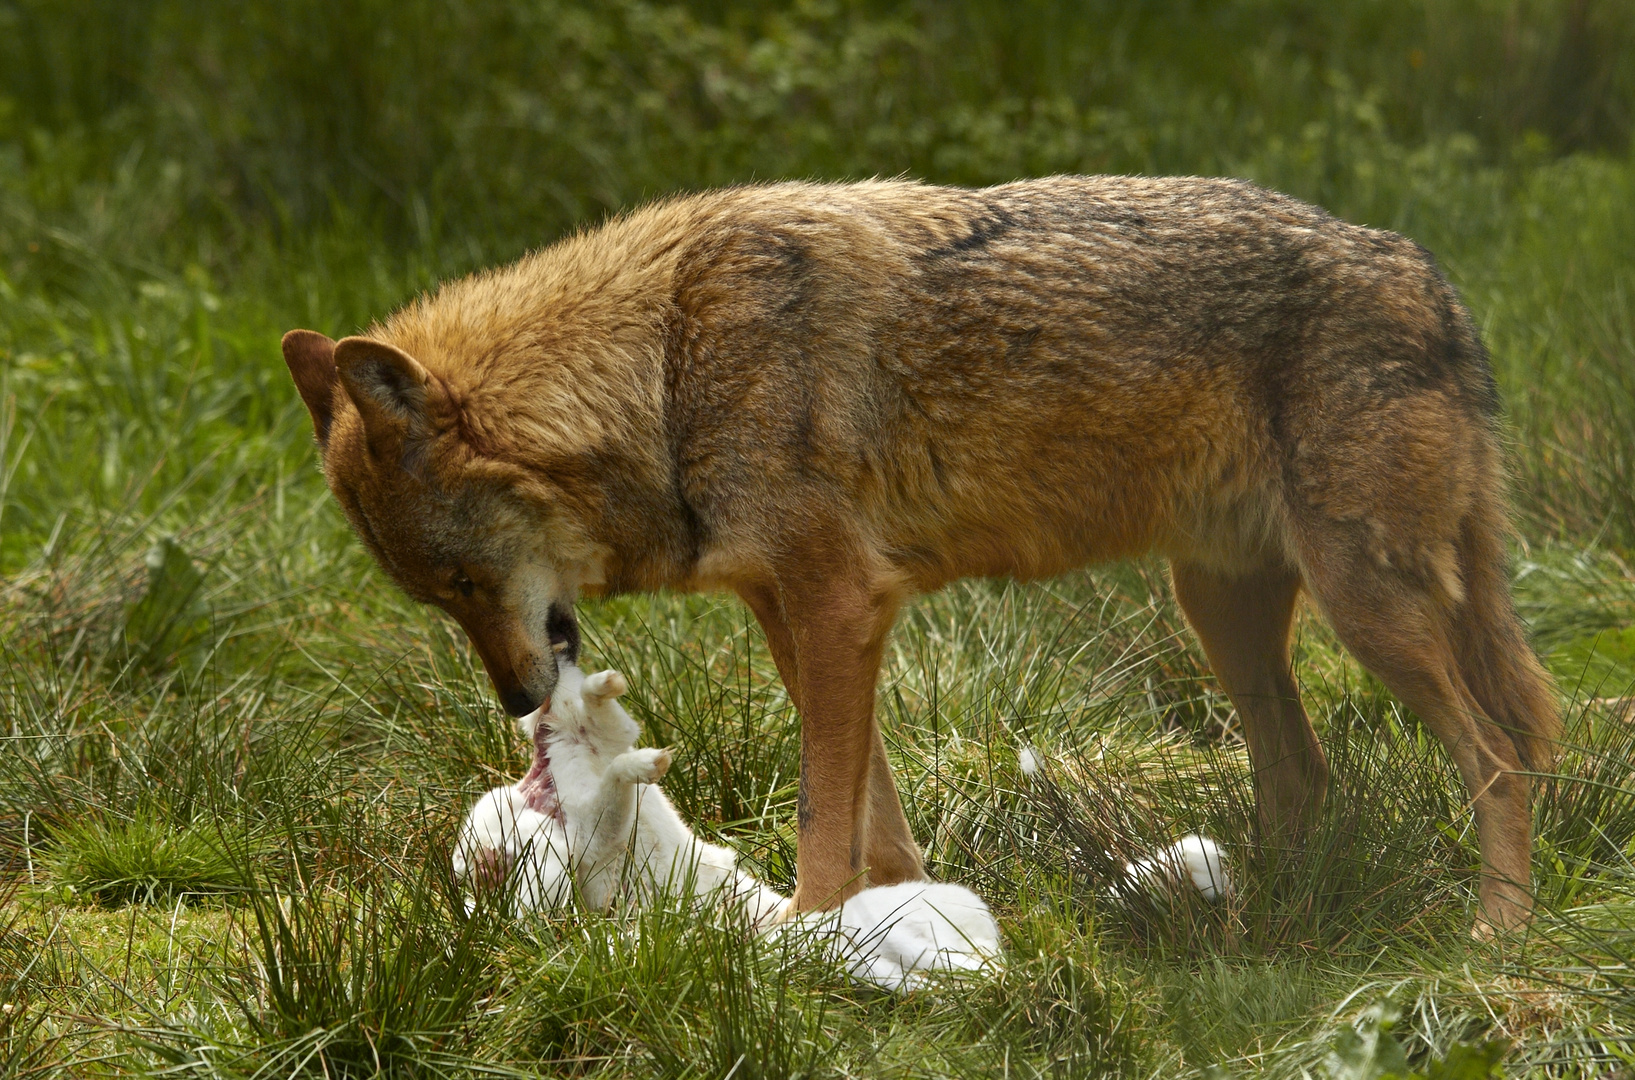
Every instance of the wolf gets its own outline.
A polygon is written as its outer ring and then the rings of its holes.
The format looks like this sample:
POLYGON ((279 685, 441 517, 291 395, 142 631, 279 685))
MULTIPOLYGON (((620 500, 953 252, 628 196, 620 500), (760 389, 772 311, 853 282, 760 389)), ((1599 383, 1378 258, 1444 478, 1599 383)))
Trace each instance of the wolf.
POLYGON ((623 894, 641 901, 671 889, 684 888, 739 909, 752 929, 768 927, 785 913, 787 899, 738 868, 731 850, 699 840, 656 785, 672 763, 670 750, 635 747, 640 728, 616 700, 628 690, 623 674, 610 669, 586 676, 574 662, 563 660, 551 704, 519 719, 519 728, 534 748, 530 769, 516 784, 491 790, 467 814, 453 856, 454 869, 480 889, 497 887, 515 875, 517 904, 526 910, 555 911, 575 900, 594 910, 607 910, 623 894))
POLYGON ((881 649, 903 602, 963 576, 1040 577, 1153 551, 1168 559, 1175 595, 1242 723, 1266 841, 1297 846, 1325 798, 1328 768, 1289 667, 1290 626, 1299 596, 1308 596, 1344 643, 1445 745, 1472 800, 1480 850, 1478 933, 1520 925, 1530 917, 1530 772, 1549 768, 1559 721, 1552 685, 1527 642, 1509 595, 1506 506, 1496 383, 1472 319, 1427 252, 1402 236, 1346 223, 1294 198, 1229 179, 1053 176, 976 190, 894 181, 749 185, 666 198, 559 241, 510 265, 450 282, 341 342, 308 330, 286 334, 283 356, 314 423, 328 485, 366 547, 407 594, 447 610, 468 633, 508 711, 522 716, 549 700, 557 679, 553 645, 577 656, 576 598, 654 589, 731 591, 755 614, 801 719, 796 909, 832 907, 864 885, 920 880, 925 873, 896 792, 873 706, 881 649))

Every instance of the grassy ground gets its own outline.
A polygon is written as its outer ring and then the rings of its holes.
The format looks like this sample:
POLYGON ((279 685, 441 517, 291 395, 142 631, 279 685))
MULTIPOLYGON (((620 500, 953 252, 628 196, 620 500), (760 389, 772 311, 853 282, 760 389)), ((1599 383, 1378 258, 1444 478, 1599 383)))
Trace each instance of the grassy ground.
MULTIPOLYGON (((1472 3, 1341 5, 1320 18, 1280 4, 1029 6, 1026 20, 989 6, 561 5, 392 5, 405 33, 379 34, 385 6, 288 4, 225 21, 186 4, 1 5, 0 72, 0 943, 0 1077, 151 1071, 192 1075, 1077 1076, 1432 1074, 1629 1075, 1635 1044, 1635 356, 1635 162, 1628 153, 1630 24, 1617 4, 1472 3), (524 752, 457 629, 397 596, 353 542, 315 471, 308 422, 276 354, 284 328, 354 329, 432 283, 662 189, 776 175, 859 176, 899 171, 973 184, 1054 170, 1202 171, 1247 175, 1416 237, 1437 252, 1483 324, 1506 397, 1517 503, 1516 591, 1538 646, 1560 679, 1569 737, 1557 773, 1538 782, 1538 926, 1522 940, 1469 941, 1476 857, 1469 813, 1446 758, 1308 613, 1300 621, 1296 667, 1335 769, 1335 789, 1314 843, 1297 857, 1261 846, 1235 724, 1152 563, 1100 568, 1040 586, 972 582, 920 600, 894 633, 879 700, 910 818, 937 875, 975 887, 1000 914, 1009 962, 1001 975, 896 999, 853 986, 793 942, 773 946, 663 910, 527 922, 463 909, 447 866, 453 832, 474 795, 522 768, 524 752), (1121 861, 1200 828, 1225 844, 1242 887, 1230 905, 1132 909, 1105 895, 1121 861), (390 74, 436 64, 448 82, 390 74)), ((782 888, 792 872, 796 721, 749 614, 722 598, 645 597, 584 606, 588 663, 622 667, 648 741, 679 750, 665 787, 687 816, 782 888)))

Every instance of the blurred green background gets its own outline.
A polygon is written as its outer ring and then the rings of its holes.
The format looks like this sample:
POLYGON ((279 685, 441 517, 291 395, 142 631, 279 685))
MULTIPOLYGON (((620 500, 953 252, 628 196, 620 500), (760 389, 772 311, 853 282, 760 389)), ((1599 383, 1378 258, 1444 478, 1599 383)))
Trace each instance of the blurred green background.
MULTIPOLYGON (((731 3, 578 5, 547 0, 321 0, 228 4, 159 0, 3 0, 0 4, 0 349, 18 407, 54 410, 73 438, 23 462, 11 481, 0 567, 16 567, 52 530, 59 486, 96 498, 119 494, 73 461, 135 459, 187 473, 153 404, 167 393, 216 394, 215 434, 184 442, 218 451, 223 438, 262 438, 292 412, 272 338, 294 323, 350 332, 441 277, 508 258, 634 203, 673 190, 777 178, 900 175, 971 186, 1063 171, 1244 175, 1318 203, 1347 219, 1405 231, 1440 255, 1487 329, 1513 413, 1520 499, 1535 533, 1593 535, 1635 544, 1635 391, 1629 257, 1635 246, 1630 140, 1635 118, 1635 6, 1620 0, 1155 0, 731 3), (153 365, 134 362, 125 385, 105 386, 122 313, 142 309, 203 349, 168 388, 153 365), (230 321, 199 305, 227 298, 236 309, 230 321), (108 393, 128 396, 111 424, 108 393)), ((276 436, 286 453, 250 455, 275 470, 296 467, 306 450, 276 436)))
MULTIPOLYGON (((266 229, 288 236, 347 216, 398 248, 434 240, 503 257, 581 221, 667 190, 785 176, 853 177, 904 172, 945 183, 978 184, 1053 172, 1254 173, 1344 213, 1382 219, 1402 215, 1403 155, 1431 149, 1450 165, 1526 166, 1580 151, 1623 156, 1635 117, 1635 10, 1618 0, 1208 0, 837 3, 574 4, 509 0, 209 4, 140 0, 65 4, 39 0, 0 6, 0 91, 9 100, 3 132, 29 168, 53 164, 66 182, 139 175, 189 223, 158 244, 168 258, 224 258, 200 238, 227 245, 266 229)), ((155 236, 129 237, 152 255, 155 236)), ((35 195, 61 207, 64 191, 35 195)))

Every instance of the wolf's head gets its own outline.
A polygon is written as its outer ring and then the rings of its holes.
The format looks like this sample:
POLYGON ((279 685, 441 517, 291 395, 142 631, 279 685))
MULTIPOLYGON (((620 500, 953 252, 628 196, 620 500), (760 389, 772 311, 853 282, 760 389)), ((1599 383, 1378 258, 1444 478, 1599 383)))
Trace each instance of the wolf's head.
POLYGON ((390 344, 367 337, 349 337, 337 342, 312 331, 294 330, 283 338, 283 355, 315 425, 327 482, 361 540, 384 570, 411 597, 447 610, 470 636, 508 713, 519 717, 548 704, 558 678, 557 655, 576 660, 581 642, 572 606, 581 586, 594 583, 592 545, 561 505, 561 494, 534 472, 482 451, 480 434, 471 432, 458 394, 410 355, 390 344))

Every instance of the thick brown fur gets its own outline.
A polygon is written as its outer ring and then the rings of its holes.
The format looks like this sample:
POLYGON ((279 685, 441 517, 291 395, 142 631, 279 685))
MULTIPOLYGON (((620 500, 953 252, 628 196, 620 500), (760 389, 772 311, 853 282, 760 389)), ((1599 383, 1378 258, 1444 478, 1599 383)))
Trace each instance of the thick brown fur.
POLYGON ((1508 594, 1496 388, 1471 319, 1426 252, 1399 236, 1350 225, 1288 197, 1231 180, 1055 177, 975 191, 897 182, 771 185, 714 191, 653 204, 499 269, 448 284, 352 339, 291 332, 285 355, 317 427, 329 484, 372 553, 410 594, 447 608, 469 632, 509 709, 532 709, 554 686, 550 649, 577 649, 570 604, 582 592, 727 588, 752 607, 803 720, 797 904, 821 907, 861 886, 923 875, 875 726, 873 694, 881 649, 902 601, 966 575, 1035 577, 1155 550, 1170 558, 1178 597, 1244 723, 1268 833, 1295 841, 1324 796, 1328 769, 1289 672, 1288 629, 1299 592, 1307 591, 1344 641, 1447 745, 1472 796, 1484 863, 1480 926, 1512 927, 1529 917, 1529 778, 1549 764, 1558 723, 1551 685, 1526 643, 1508 594))

